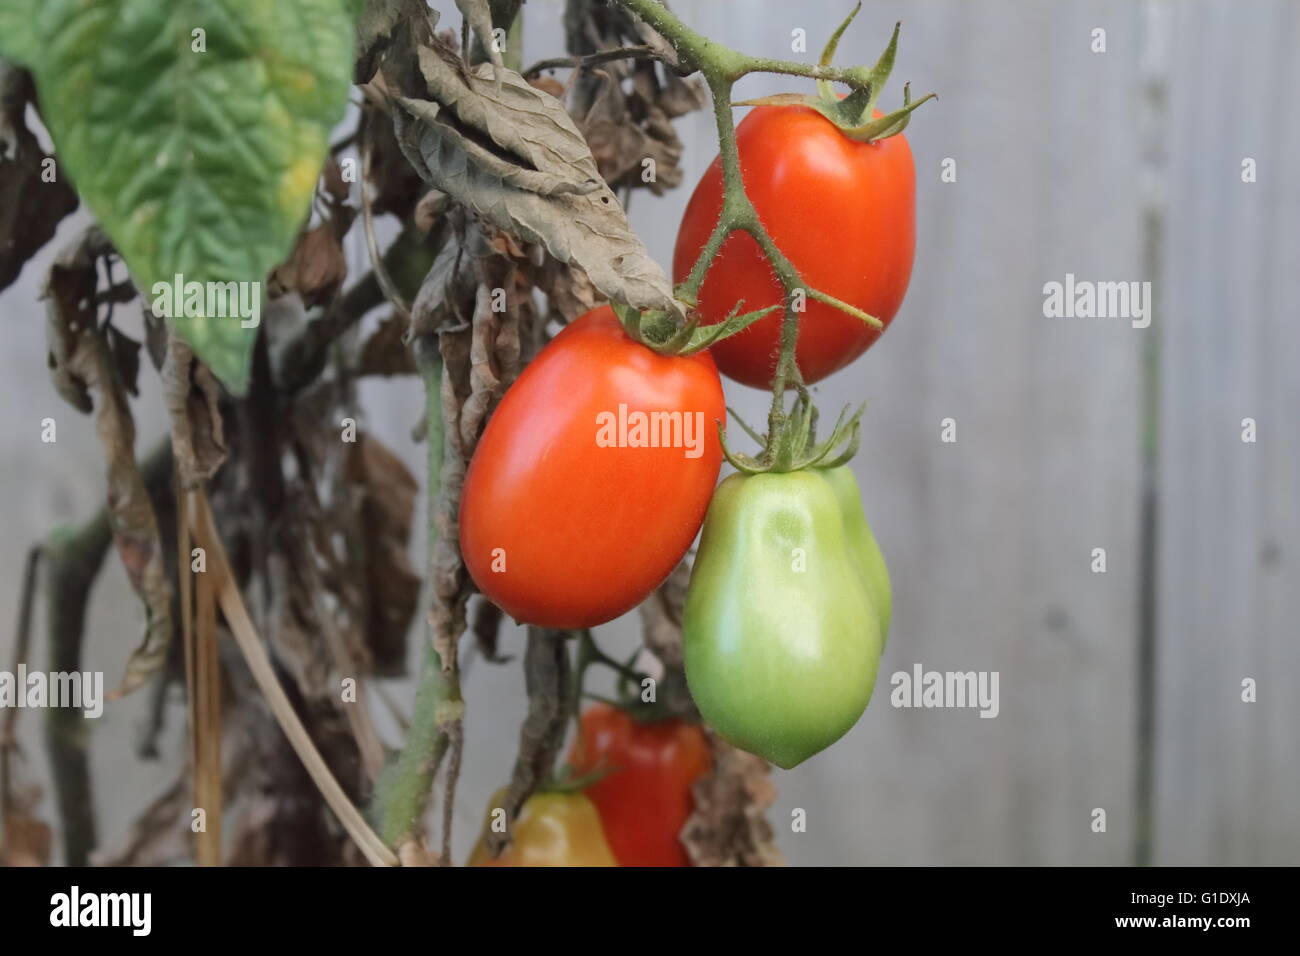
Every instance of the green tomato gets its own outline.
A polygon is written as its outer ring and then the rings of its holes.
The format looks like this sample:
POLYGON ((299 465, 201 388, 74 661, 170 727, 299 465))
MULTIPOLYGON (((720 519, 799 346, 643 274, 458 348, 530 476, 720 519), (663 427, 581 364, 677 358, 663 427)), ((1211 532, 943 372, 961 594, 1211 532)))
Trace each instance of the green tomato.
POLYGON ((889 573, 881 550, 872 532, 863 508, 858 485, 852 471, 846 466, 821 470, 821 475, 830 483, 838 498, 846 533, 858 567, 864 578, 868 594, 879 617, 882 648, 886 645, 891 618, 892 602, 889 573))
POLYGON ((839 501, 830 483, 814 470, 781 474, 733 475, 720 484, 710 504, 686 599, 683 628, 686 674, 690 690, 704 719, 727 740, 788 770, 832 744, 853 726, 870 700, 882 648, 878 620, 845 530, 839 501))

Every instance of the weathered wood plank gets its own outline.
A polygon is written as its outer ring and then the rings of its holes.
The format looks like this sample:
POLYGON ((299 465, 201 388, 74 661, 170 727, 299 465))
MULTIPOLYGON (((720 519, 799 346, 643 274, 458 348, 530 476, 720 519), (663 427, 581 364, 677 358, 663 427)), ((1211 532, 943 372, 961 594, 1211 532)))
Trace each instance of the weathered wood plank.
POLYGON ((1300 351, 1300 181, 1297 176, 1300 136, 1294 105, 1300 95, 1300 68, 1294 55, 1300 36, 1300 6, 1286 2, 1243 4, 1221 2, 1175 6, 1172 47, 1170 171, 1161 362, 1157 746, 1155 861, 1164 864, 1295 864, 1300 862, 1300 700, 1295 691, 1300 665, 1296 623, 1300 616, 1300 351), (1242 161, 1249 156, 1257 163, 1257 183, 1242 183, 1242 161), (1242 702, 1244 678, 1258 681, 1258 703, 1242 702), (1257 443, 1242 442, 1244 418, 1257 421, 1257 443))

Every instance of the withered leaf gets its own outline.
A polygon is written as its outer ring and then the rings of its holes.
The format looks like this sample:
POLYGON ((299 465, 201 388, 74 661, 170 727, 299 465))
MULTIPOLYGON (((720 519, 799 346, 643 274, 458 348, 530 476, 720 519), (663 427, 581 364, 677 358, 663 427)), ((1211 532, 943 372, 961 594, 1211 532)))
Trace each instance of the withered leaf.
POLYGON ((269 278, 268 293, 272 298, 290 291, 297 292, 307 308, 327 303, 334 298, 347 275, 347 262, 340 242, 351 224, 354 214, 350 207, 338 205, 334 216, 301 233, 288 259, 274 270, 269 278))
POLYGON ((415 374, 416 368, 411 351, 406 342, 407 323, 401 316, 394 314, 382 320, 379 328, 363 343, 357 365, 357 374, 362 376, 369 375, 389 376, 415 374))
MULTIPOLYGON (((428 189, 420 198, 416 204, 413 216, 414 224, 420 232, 425 234, 429 233, 450 205, 450 197, 438 190, 428 189)), ((410 165, 402 156, 402 165, 408 170, 412 170, 410 165)))
POLYGON ((24 782, 26 759, 15 740, 0 739, 0 749, 13 748, 2 756, 8 760, 9 775, 5 781, 8 791, 0 795, 0 804, 3 808, 3 818, 0 823, 0 867, 41 867, 50 865, 52 844, 52 828, 35 814, 42 795, 39 785, 24 782))
POLYGON ((288 498, 278 522, 280 529, 276 546, 267 557, 267 570, 273 596, 273 626, 268 629, 267 638, 274 652, 277 663, 289 673, 299 691, 312 702, 328 702, 335 696, 335 688, 330 681, 330 662, 325 650, 325 623, 317 612, 317 592, 319 588, 311 545, 311 523, 302 496, 288 498))
POLYGON ((500 69, 503 65, 501 52, 493 36, 493 22, 488 0, 456 0, 456 4, 465 20, 473 31, 494 66, 500 69))
POLYGON ((109 867, 149 865, 157 866, 174 864, 188 858, 192 838, 189 813, 193 803, 188 764, 170 785, 144 807, 125 834, 114 845, 96 850, 91 857, 92 865, 109 867))
POLYGON ((357 442, 351 445, 344 466, 344 476, 359 512, 366 585, 361 592, 363 618, 367 645, 381 673, 400 669, 406 646, 406 636, 417 608, 421 583, 410 562, 408 548, 419 485, 402 461, 372 434, 360 433, 357 442))
POLYGON ((770 778, 770 768, 762 758, 733 747, 710 732, 714 764, 711 773, 697 781, 692 788, 694 808, 682 831, 681 839, 695 866, 779 866, 785 863, 773 841, 774 834, 765 814, 775 798, 775 789, 770 778))
POLYGON ((30 75, 0 58, 0 289, 7 287, 16 279, 26 262, 53 237, 59 222, 78 207, 78 198, 63 172, 41 148, 39 142, 27 127, 24 114, 32 93, 30 75))
MULTIPOLYGON (((428 188, 420 174, 412 167, 398 144, 388 110, 386 86, 381 76, 376 76, 374 81, 364 89, 365 96, 359 134, 364 147, 369 149, 368 179, 372 212, 376 216, 391 214, 402 220, 408 219, 428 188)), ((432 216, 427 224, 416 223, 424 233, 432 227, 432 216)))
POLYGON ((601 74, 599 89, 587 112, 574 118, 587 139, 602 175, 612 188, 647 188, 657 196, 680 184, 683 175, 680 164, 684 148, 671 123, 672 110, 697 108, 704 101, 691 99, 689 92, 698 89, 669 74, 677 83, 667 89, 688 91, 685 95, 673 93, 667 109, 661 104, 653 64, 646 70, 636 71, 631 92, 625 92, 617 75, 601 74), (652 163, 653 176, 646 178, 647 162, 652 163))
POLYGON ((47 303, 47 336, 51 374, 58 390, 80 410, 92 411, 91 391, 100 394, 95 426, 107 461, 107 499, 110 528, 127 576, 146 606, 145 637, 128 661, 122 684, 111 696, 120 696, 141 686, 165 665, 173 630, 170 583, 167 577, 157 518, 134 456, 135 425, 110 347, 96 325, 97 258, 105 254, 111 246, 99 227, 90 227, 60 253, 50 271, 43 296, 47 303))
POLYGON ((460 303, 474 298, 478 277, 474 264, 476 256, 487 251, 477 230, 469 229, 461 240, 449 239, 439 249, 416 295, 411 308, 410 337, 436 333, 449 315, 461 318, 460 303))
POLYGON ((325 161, 321 176, 321 185, 323 194, 327 197, 330 206, 334 207, 345 204, 350 194, 349 184, 344 179, 341 167, 337 160, 332 156, 325 161))
POLYGON ((427 90, 397 97, 393 115, 399 143, 412 163, 431 183, 500 228, 542 245, 560 261, 581 266, 604 296, 643 309, 659 309, 680 316, 669 280, 628 225, 623 209, 600 175, 584 137, 557 99, 527 83, 518 73, 482 64, 466 75, 441 47, 421 46, 418 61, 427 90), (495 75, 503 79, 499 91, 493 82, 495 75))
POLYGON ((15 808, 5 815, 3 822, 4 837, 0 842, 0 867, 41 867, 50 865, 53 832, 48 825, 23 808, 15 808))
POLYGON ((183 487, 193 490, 202 487, 224 463, 228 453, 220 407, 220 385, 206 365, 196 359, 188 344, 179 336, 169 331, 164 362, 161 371, 165 403, 171 420, 173 450, 183 487))
POLYGON ((377 68, 380 57, 391 42, 393 34, 401 22, 414 20, 421 22, 431 34, 439 15, 437 10, 429 8, 423 0, 369 0, 357 22, 357 57, 354 75, 355 82, 364 83, 371 79, 377 68))
POLYGON ((132 338, 111 324, 107 326, 108 345, 122 384, 131 395, 138 396, 138 378, 141 343, 132 338))
POLYGON ((680 165, 683 146, 670 121, 690 111, 701 108, 708 102, 705 90, 699 79, 678 76, 675 52, 653 29, 621 6, 575 0, 566 10, 567 44, 571 55, 588 56, 622 49, 631 44, 645 44, 656 52, 656 58, 619 58, 602 63, 599 69, 582 70, 574 77, 568 101, 577 125, 587 137, 602 174, 614 189, 646 188, 658 195, 680 183, 682 176, 680 165), (654 160, 653 176, 645 178, 644 160, 654 160))
POLYGON ((584 271, 579 267, 566 264, 548 255, 543 265, 536 275, 537 287, 546 295, 549 308, 548 318, 567 324, 594 308, 603 298, 584 271))

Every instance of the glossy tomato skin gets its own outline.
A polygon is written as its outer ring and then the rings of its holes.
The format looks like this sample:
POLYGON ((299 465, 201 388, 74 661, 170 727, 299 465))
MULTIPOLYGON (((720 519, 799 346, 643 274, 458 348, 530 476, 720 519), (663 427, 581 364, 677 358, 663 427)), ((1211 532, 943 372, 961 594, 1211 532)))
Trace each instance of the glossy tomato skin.
POLYGON ((536 793, 526 801, 512 827, 512 843, 506 851, 494 860, 488 853, 484 839, 492 822, 493 809, 501 806, 505 793, 504 789, 496 793, 487 811, 483 836, 476 845, 468 862, 470 866, 529 867, 613 867, 618 865, 606 841, 598 813, 591 801, 579 793, 536 793))
POLYGON ((871 697, 882 649, 879 620, 844 525, 839 497, 829 483, 815 470, 779 474, 733 475, 721 482, 710 506, 688 588, 683 619, 685 671, 691 694, 706 722, 729 742, 788 770, 838 740, 857 722, 871 697))
POLYGON ((600 703, 585 711, 568 761, 578 777, 599 770, 611 771, 584 790, 597 808, 611 849, 620 866, 672 867, 689 865, 689 857, 678 838, 693 809, 692 785, 712 767, 711 749, 702 729, 675 718, 653 723, 641 723, 620 708, 600 703))
MULTIPOLYGON (((827 119, 806 106, 763 106, 754 108, 737 127, 737 142, 746 189, 771 237, 809 285, 876 316, 887 327, 902 303, 911 275, 915 241, 915 169, 909 145, 901 133, 873 144, 848 139, 827 119)), ((747 233, 736 232, 727 239, 700 289, 699 309, 707 323, 721 322, 739 300, 747 312, 782 302, 781 286, 756 243, 747 233)), ((814 383, 854 360, 878 339, 881 332, 839 310, 809 298, 802 316, 796 356, 806 384, 814 383)), ((780 310, 711 348, 720 370, 731 379, 756 387, 769 388, 779 350, 780 310)), ((720 161, 715 158, 690 199, 677 238, 673 267, 675 282, 684 281, 719 217, 723 193, 720 161)))
POLYGON ((676 567, 700 528, 722 461, 716 423, 725 419, 725 402, 716 366, 706 351, 689 357, 664 357, 630 339, 609 307, 604 305, 575 320, 541 351, 503 396, 476 448, 466 475, 460 510, 460 545, 467 569, 480 590, 517 621, 559 629, 587 628, 612 620, 641 602, 676 567), (660 429, 636 429, 637 414, 678 413, 681 426, 675 431, 666 417, 660 429), (663 437, 659 447, 632 447, 650 440, 651 430, 663 437))

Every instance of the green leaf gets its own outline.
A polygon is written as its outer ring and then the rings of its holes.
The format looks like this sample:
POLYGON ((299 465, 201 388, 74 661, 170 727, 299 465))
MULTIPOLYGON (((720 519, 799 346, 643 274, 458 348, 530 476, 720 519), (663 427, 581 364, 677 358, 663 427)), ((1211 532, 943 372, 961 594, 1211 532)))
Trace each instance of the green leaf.
POLYGON ((34 24, 37 0, 0 0, 0 55, 24 63, 36 46, 34 24))
MULTIPOLYGON (((350 0, 94 0, 42 0, 34 19, 37 54, 25 57, 36 78, 44 116, 64 168, 124 258, 137 284, 153 298, 179 274, 185 283, 258 283, 258 309, 264 277, 288 254, 308 210, 333 127, 344 111, 351 75, 354 32, 350 0)), ((183 315, 170 321, 225 385, 240 393, 246 386, 256 329, 218 308, 219 314, 183 315)))

